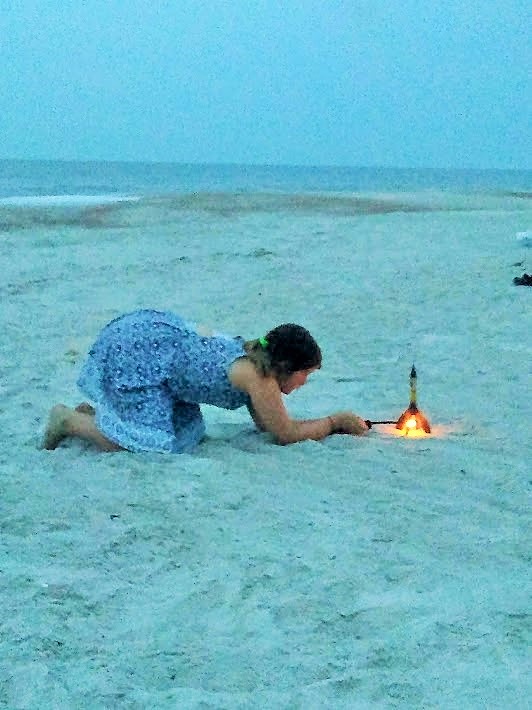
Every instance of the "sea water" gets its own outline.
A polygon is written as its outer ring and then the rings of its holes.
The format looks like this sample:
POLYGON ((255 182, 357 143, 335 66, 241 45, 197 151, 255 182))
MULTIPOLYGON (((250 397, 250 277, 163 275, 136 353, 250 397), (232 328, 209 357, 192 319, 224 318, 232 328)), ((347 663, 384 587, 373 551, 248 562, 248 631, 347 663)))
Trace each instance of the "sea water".
POLYGON ((255 192, 286 193, 385 193, 431 191, 444 191, 458 193, 515 193, 524 196, 532 187, 532 170, 467 170, 400 168, 326 167, 178 164, 171 163, 91 162, 0 160, 0 204, 38 203, 39 200, 72 203, 76 198, 81 202, 105 201, 127 197, 136 198, 159 195, 202 193, 251 193, 255 192))
MULTIPOLYGON (((324 214, 347 217, 362 214, 429 211, 445 209, 469 210, 490 209, 528 210, 532 193, 532 170, 473 170, 337 167, 270 166, 158 163, 0 160, 0 231, 6 232, 35 226, 74 225, 88 227, 118 224, 155 225, 168 214, 205 215, 223 218, 240 214, 324 214)), ((522 228, 529 229, 527 221, 522 228)))

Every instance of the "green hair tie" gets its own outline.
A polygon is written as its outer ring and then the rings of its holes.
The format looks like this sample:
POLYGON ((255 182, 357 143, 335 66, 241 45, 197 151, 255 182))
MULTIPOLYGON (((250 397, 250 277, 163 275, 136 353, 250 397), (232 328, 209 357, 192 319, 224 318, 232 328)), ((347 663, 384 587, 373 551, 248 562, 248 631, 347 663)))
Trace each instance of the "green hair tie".
POLYGON ((259 338, 258 341, 262 348, 265 349, 268 347, 268 340, 263 336, 259 338))

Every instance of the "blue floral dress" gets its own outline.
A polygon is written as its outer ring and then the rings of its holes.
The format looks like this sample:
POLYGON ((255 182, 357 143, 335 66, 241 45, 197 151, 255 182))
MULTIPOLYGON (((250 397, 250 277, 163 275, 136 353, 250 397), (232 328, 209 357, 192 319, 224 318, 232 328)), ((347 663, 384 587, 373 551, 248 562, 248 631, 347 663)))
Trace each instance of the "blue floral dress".
POLYGON ((171 313, 152 310, 141 310, 116 318, 104 328, 89 353, 78 380, 78 386, 94 403, 96 410, 95 425, 108 439, 131 451, 149 451, 178 453, 190 451, 205 435, 205 426, 199 405, 205 403, 228 409, 234 409, 250 403, 249 395, 233 386, 228 378, 228 369, 236 359, 245 355, 243 338, 219 334, 204 338, 195 331, 194 325, 171 313))

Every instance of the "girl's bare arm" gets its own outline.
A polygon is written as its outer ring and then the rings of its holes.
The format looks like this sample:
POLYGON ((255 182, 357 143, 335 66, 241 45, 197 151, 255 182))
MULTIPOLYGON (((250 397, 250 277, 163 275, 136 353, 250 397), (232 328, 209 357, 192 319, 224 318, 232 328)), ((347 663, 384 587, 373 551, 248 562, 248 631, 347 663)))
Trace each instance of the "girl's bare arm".
POLYGON ((298 420, 290 417, 285 407, 277 380, 273 377, 264 377, 257 372, 253 364, 243 358, 232 370, 230 376, 232 382, 235 386, 249 393, 251 400, 250 413, 258 428, 262 431, 266 431, 272 434, 279 443, 286 444, 309 439, 320 440, 331 434, 335 428, 333 417, 329 416, 317 419, 307 420, 298 420))

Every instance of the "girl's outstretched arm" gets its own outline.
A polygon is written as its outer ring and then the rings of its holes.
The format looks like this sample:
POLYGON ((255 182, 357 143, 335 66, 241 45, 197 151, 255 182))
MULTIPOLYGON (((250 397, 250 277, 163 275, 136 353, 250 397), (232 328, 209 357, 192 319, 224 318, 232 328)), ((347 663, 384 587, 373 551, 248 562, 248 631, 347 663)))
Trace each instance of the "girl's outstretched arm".
POLYGON ((315 419, 301 420, 291 418, 286 409, 278 382, 274 377, 265 377, 259 374, 252 363, 242 358, 231 370, 230 379, 235 386, 246 391, 250 395, 251 403, 250 412, 259 429, 271 433, 279 444, 287 444, 309 439, 320 440, 334 433, 363 434, 368 429, 359 417, 350 413, 339 413, 315 419))

